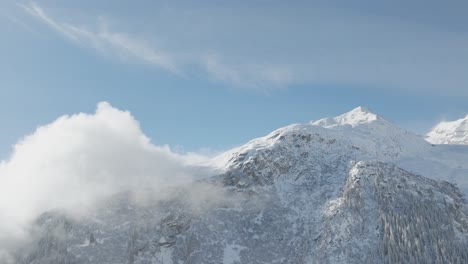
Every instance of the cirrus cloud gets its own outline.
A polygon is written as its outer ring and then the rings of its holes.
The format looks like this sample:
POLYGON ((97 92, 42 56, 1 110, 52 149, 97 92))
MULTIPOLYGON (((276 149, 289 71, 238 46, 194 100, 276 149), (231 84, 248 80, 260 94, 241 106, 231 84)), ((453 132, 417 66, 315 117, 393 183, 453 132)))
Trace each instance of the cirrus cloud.
POLYGON ((464 10, 466 3, 455 3, 442 4, 436 1, 429 1, 428 5, 414 3, 409 5, 414 15, 408 14, 408 10, 385 4, 366 5, 362 3, 339 4, 328 1, 289 3, 279 1, 267 4, 235 2, 224 5, 204 4, 195 6, 189 3, 155 1, 147 6, 131 5, 132 12, 123 12, 117 8, 98 9, 98 14, 105 13, 105 17, 85 14, 81 9, 79 18, 69 18, 67 14, 77 11, 72 7, 53 12, 34 3, 21 5, 22 9, 75 44, 92 49, 109 57, 146 63, 183 78, 203 78, 213 82, 237 87, 263 90, 267 89, 287 87, 295 84, 320 89, 325 85, 338 85, 349 89, 364 88, 448 96, 468 96, 467 60, 468 32, 456 24, 467 22, 465 16, 457 10, 464 10), (135 18, 135 11, 140 15, 135 18))

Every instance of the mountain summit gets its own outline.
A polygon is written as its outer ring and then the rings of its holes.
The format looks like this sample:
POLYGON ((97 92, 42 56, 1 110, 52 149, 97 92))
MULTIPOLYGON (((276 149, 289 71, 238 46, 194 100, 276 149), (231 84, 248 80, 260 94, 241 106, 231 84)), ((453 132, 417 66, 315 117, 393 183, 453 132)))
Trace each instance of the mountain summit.
POLYGON ((352 127, 358 126, 358 125, 371 123, 382 119, 378 116, 370 111, 365 107, 359 106, 349 112, 336 117, 330 118, 326 118, 311 122, 312 125, 320 126, 328 128, 332 128, 338 126, 348 125, 352 127))
POLYGON ((457 120, 449 122, 442 122, 432 129, 427 135, 426 140, 434 144, 443 144, 464 145, 468 145, 468 114, 464 118, 457 120))

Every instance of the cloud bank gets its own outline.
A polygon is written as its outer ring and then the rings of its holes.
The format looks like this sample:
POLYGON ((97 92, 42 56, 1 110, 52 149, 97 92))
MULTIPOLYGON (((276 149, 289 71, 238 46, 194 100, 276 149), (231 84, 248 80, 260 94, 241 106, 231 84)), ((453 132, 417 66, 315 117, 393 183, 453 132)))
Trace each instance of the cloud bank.
MULTIPOLYGON (((72 214, 83 213, 97 203, 121 192, 139 192, 148 189, 155 199, 166 197, 170 188, 190 183, 204 175, 194 169, 193 165, 206 159, 196 154, 176 154, 167 146, 154 146, 142 131, 139 124, 129 112, 116 109, 106 102, 98 103, 96 112, 92 114, 81 113, 69 116, 62 116, 50 124, 40 127, 31 135, 24 138, 16 145, 10 159, 0 162, 0 248, 5 242, 10 243, 15 239, 25 236, 26 232, 24 228, 35 218, 44 211, 60 209, 72 214)), ((205 191, 207 187, 199 187, 205 191)))

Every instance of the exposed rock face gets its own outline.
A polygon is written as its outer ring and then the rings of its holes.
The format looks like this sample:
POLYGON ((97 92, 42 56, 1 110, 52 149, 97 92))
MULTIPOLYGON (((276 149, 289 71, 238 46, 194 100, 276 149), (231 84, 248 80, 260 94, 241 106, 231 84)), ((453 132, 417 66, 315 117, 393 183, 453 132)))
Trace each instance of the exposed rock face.
POLYGON ((355 263, 462 263, 467 260, 467 241, 468 221, 465 201, 454 185, 447 182, 439 182, 409 173, 393 165, 376 162, 358 162, 351 170, 341 197, 331 201, 327 213, 326 227, 320 240, 318 256, 333 263, 345 263, 352 259, 355 263))
POLYGON ((457 187, 445 181, 431 179, 463 176, 467 165, 452 157, 468 157, 467 149, 457 150, 456 155, 446 148, 433 147, 421 138, 393 125, 362 107, 339 117, 283 128, 215 158, 210 165, 217 166, 219 173, 204 181, 224 190, 223 199, 194 211, 190 202, 184 195, 184 186, 170 199, 139 206, 123 195, 116 197, 85 217, 74 219, 57 212, 46 213, 38 220, 32 241, 16 252, 18 263, 48 264, 53 263, 166 263, 434 263, 468 263, 468 206, 457 187), (452 169, 459 173, 444 177, 444 173, 452 173, 452 169), (417 171, 427 177, 414 174, 408 170, 417 171))

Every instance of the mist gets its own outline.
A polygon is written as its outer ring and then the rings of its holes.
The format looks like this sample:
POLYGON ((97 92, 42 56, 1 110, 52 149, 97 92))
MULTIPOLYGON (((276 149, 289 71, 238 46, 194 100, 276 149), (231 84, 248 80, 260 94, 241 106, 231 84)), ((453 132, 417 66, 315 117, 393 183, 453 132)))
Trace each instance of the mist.
MULTIPOLYGON (((33 133, 25 137, 16 144, 10 157, 0 163, 0 227, 0 259, 2 247, 27 238, 27 228, 41 213, 51 210, 60 210, 72 216, 78 217, 94 207, 98 203, 122 192, 139 194, 150 193, 152 201, 167 197, 174 187, 186 185, 206 175, 206 170, 194 169, 196 164, 205 161, 206 157, 194 153, 182 154, 175 153, 167 146, 155 146, 143 132, 137 120, 127 111, 122 111, 113 107, 108 102, 102 102, 97 105, 96 113, 90 114, 81 113, 60 117, 51 123, 40 127, 33 133)), ((211 192, 207 190, 210 186, 197 187, 202 191, 193 193, 193 197, 200 193, 214 193, 209 196, 200 198, 200 200, 213 200, 219 192, 211 192)))

